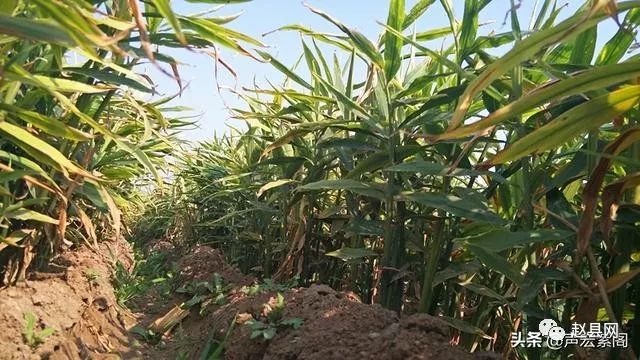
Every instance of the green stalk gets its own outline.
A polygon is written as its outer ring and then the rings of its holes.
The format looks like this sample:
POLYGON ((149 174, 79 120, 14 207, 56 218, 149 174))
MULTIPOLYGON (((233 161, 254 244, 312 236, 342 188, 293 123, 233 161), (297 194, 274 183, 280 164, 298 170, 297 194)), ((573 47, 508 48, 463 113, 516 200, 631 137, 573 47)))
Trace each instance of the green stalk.
MULTIPOLYGON (((405 245, 404 232, 404 214, 405 206, 404 202, 396 202, 394 198, 395 192, 397 187, 402 185, 398 174, 391 172, 386 172, 387 183, 385 189, 385 206, 386 210, 384 240, 384 255, 382 265, 383 266, 381 280, 381 302, 384 307, 400 312, 402 306, 403 286, 402 281, 393 281, 393 277, 402 266, 404 262, 405 245)), ((400 140, 400 135, 397 131, 396 117, 395 110, 389 114, 388 125, 388 154, 391 164, 397 164, 398 160, 395 153, 396 149, 401 145, 400 140)))
POLYGON ((308 285, 310 279, 311 247, 314 237, 314 225, 315 221, 314 210, 314 206, 316 199, 314 195, 308 195, 308 205, 306 211, 305 238, 303 247, 302 264, 302 269, 301 280, 303 284, 308 285))
POLYGON ((401 310, 402 290, 402 281, 393 281, 394 276, 402 265, 404 258, 404 222, 403 224, 404 203, 400 202, 396 203, 392 196, 395 179, 393 175, 388 181, 387 188, 387 196, 386 200, 387 212, 385 220, 384 243, 384 256, 382 264, 383 266, 381 282, 381 293, 382 305, 387 308, 397 311, 401 310))
MULTIPOLYGON (((434 290, 432 285, 439 261, 440 251, 444 243, 444 226, 445 220, 442 219, 435 222, 436 229, 435 230, 435 234, 426 254, 425 263, 425 270, 421 292, 421 298, 419 308, 419 312, 426 313, 430 308, 433 300, 434 290)), ((443 216, 444 212, 439 211, 439 216, 443 216)))
MULTIPOLYGON (((432 242, 425 259, 425 269, 421 292, 421 297, 419 309, 420 312, 428 312, 434 299, 433 280, 439 264, 440 260, 441 251, 446 241, 445 219, 448 214, 443 210, 439 209, 437 213, 440 218, 435 224, 435 229, 432 242)), ((443 179, 442 192, 445 193, 449 192, 451 178, 447 177, 443 179)))

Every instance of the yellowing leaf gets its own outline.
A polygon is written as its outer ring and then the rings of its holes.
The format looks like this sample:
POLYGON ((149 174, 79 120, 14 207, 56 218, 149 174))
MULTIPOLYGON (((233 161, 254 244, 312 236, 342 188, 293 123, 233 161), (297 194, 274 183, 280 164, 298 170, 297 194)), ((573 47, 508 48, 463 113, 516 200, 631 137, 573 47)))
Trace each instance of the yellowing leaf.
MULTIPOLYGON (((594 13, 581 12, 548 29, 536 32, 519 42, 509 51, 487 67, 477 78, 471 81, 461 98, 450 122, 449 129, 454 129, 462 125, 466 113, 473 101, 474 97, 505 73, 523 61, 531 58, 537 53, 557 43, 571 39, 610 16, 601 10, 594 13)), ((617 11, 621 12, 640 6, 637 2, 620 3, 617 11)))

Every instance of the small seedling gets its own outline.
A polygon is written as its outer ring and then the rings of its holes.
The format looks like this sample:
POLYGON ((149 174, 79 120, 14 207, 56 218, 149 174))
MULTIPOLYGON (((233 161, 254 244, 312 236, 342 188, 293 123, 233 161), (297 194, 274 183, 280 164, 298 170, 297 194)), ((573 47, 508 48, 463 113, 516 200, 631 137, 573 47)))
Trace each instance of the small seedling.
POLYGON ((264 320, 250 320, 245 323, 252 330, 251 335, 251 339, 259 338, 264 341, 270 341, 277 333, 278 329, 290 327, 297 330, 303 324, 304 320, 299 318, 295 318, 283 319, 283 312, 286 305, 282 294, 278 293, 276 297, 271 299, 269 303, 263 305, 263 313, 266 314, 264 320))
POLYGON ((264 279, 262 283, 249 286, 242 286, 241 291, 250 296, 253 296, 261 293, 276 292, 283 292, 296 287, 299 285, 299 277, 297 276, 287 282, 283 283, 275 283, 272 279, 268 278, 264 279))
POLYGON ((121 262, 117 261, 115 265, 115 271, 113 277, 113 281, 116 297, 119 304, 126 307, 127 302, 134 298, 139 297, 151 289, 155 289, 160 294, 165 295, 169 295, 174 288, 175 277, 173 275, 174 269, 167 263, 166 254, 162 253, 155 253, 145 257, 141 254, 136 253, 136 261, 133 268, 130 272, 121 262))
POLYGON ((95 283, 100 278, 100 274, 99 273, 96 269, 90 268, 86 270, 85 270, 84 274, 88 281, 92 283, 95 283))
POLYGON ((138 335, 142 337, 145 342, 151 344, 157 344, 160 340, 162 336, 149 329, 142 328, 142 327, 137 326, 133 328, 132 327, 131 332, 138 335))
POLYGON ((37 320, 36 316, 31 312, 29 312, 24 314, 25 325, 22 334, 26 344, 30 346, 32 349, 36 347, 45 342, 46 338, 52 335, 56 331, 52 328, 46 327, 41 330, 37 330, 37 320))
POLYGON ((192 295, 192 298, 184 303, 182 307, 189 308, 199 304, 200 304, 200 315, 203 315, 209 305, 213 304, 222 305, 226 300, 226 294, 230 288, 230 285, 225 285, 222 276, 217 273, 214 273, 211 281, 191 282, 182 287, 177 289, 176 292, 185 294, 192 295))

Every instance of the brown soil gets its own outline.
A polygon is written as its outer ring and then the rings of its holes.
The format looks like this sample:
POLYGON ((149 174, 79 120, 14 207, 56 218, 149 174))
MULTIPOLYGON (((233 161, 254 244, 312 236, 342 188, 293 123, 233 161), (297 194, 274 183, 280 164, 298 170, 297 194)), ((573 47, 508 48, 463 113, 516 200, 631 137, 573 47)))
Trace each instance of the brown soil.
MULTIPOLYGON (((305 320, 301 328, 279 330, 275 337, 268 343, 262 343, 250 339, 250 334, 246 326, 240 326, 236 335, 232 337, 225 354, 227 359, 298 359, 319 360, 349 358, 368 359, 462 359, 483 358, 474 354, 470 354, 449 345, 449 330, 446 324, 434 317, 422 314, 410 316, 399 320, 395 313, 379 306, 362 304, 355 297, 336 291, 325 285, 315 285, 308 288, 293 289, 285 294, 286 306, 282 319, 298 318, 305 320)), ((246 298, 241 302, 250 304, 249 306, 229 305, 234 310, 244 310, 256 317, 266 299, 257 299, 246 298)), ((222 310, 220 317, 229 315, 229 310, 222 310)))
POLYGON ((196 245, 182 257, 178 260, 178 267, 180 270, 180 275, 183 281, 203 281, 210 280, 213 273, 217 273, 221 275, 225 282, 234 284, 238 286, 251 285, 255 280, 255 278, 242 274, 238 269, 227 264, 221 251, 204 245, 196 245))
MULTIPOLYGON (((145 327, 188 298, 177 295, 165 299, 152 292, 134 302, 140 313, 134 314, 117 306, 110 278, 115 263, 118 259, 128 267, 132 264, 130 249, 122 242, 103 242, 97 252, 83 248, 55 259, 52 272, 35 274, 25 286, 0 290, 0 347, 0 359, 101 359, 112 358, 175 359, 179 357, 197 360, 210 338, 222 339, 230 325, 235 321, 234 329, 225 348, 225 359, 329 359, 350 358, 373 359, 452 359, 495 358, 489 355, 470 354, 449 345, 449 329, 441 320, 427 315, 415 315, 399 319, 396 314, 377 305, 362 304, 356 297, 322 285, 290 290, 283 293, 286 304, 282 319, 302 318, 304 324, 296 330, 290 327, 279 328, 274 338, 267 342, 249 338, 252 330, 244 323, 250 319, 264 320, 266 303, 272 302, 277 293, 270 292, 249 296, 239 286, 253 284, 255 279, 240 272, 226 263, 220 251, 206 246, 195 246, 177 261, 180 278, 182 282, 210 280, 214 272, 220 274, 226 282, 238 285, 228 296, 225 304, 206 309, 202 316, 195 309, 156 345, 147 344, 128 331, 135 325, 145 327), (32 311, 39 320, 39 327, 53 327, 57 332, 33 351, 23 342, 24 314, 32 311)), ((163 243, 148 251, 168 251, 172 254, 181 253, 168 244, 163 243)))
POLYGON ((0 290, 0 342, 0 359, 38 359, 43 358, 60 359, 105 358, 102 354, 111 353, 126 353, 131 350, 129 346, 131 338, 126 329, 135 319, 132 314, 116 307, 116 301, 110 279, 116 262, 120 261, 126 266, 132 266, 131 251, 125 241, 118 242, 102 242, 96 251, 84 247, 76 251, 71 251, 54 259, 46 272, 33 272, 26 284, 0 290), (28 313, 33 313, 38 320, 37 329, 53 328, 56 332, 34 350, 23 341, 24 315, 28 313))

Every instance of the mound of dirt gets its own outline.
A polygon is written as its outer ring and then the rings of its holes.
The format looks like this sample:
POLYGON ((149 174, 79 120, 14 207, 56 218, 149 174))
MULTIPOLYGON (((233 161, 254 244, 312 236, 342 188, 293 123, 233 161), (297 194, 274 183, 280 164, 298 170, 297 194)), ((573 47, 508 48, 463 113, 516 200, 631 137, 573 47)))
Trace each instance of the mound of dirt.
POLYGON ((225 347, 225 359, 234 360, 269 359, 331 359, 348 358, 371 359, 498 359, 492 354, 470 354, 449 344, 449 329, 443 321, 429 315, 419 314, 400 319, 396 314, 377 305, 362 304, 357 298, 346 293, 336 291, 325 285, 314 285, 309 288, 292 289, 284 293, 285 305, 283 319, 300 319, 304 322, 298 329, 288 328, 280 329, 269 342, 251 338, 251 329, 246 324, 249 319, 264 319, 264 304, 272 302, 277 293, 271 292, 249 296, 239 290, 230 296, 228 303, 203 316, 193 313, 182 322, 173 336, 169 337, 162 347, 146 353, 146 358, 151 359, 168 354, 181 354, 191 358, 198 358, 203 351, 208 340, 212 335, 221 340, 232 322, 236 321, 235 327, 225 347), (183 341, 173 341, 179 337, 183 341))
POLYGON ((131 338, 127 330, 127 321, 134 322, 133 316, 116 306, 116 301, 110 280, 117 260, 129 268, 133 263, 130 249, 124 240, 102 242, 96 251, 83 247, 53 259, 46 272, 32 272, 26 284, 0 290, 0 339, 0 359, 78 359, 91 358, 99 354, 128 352, 131 338), (36 328, 30 330, 38 332, 49 327, 56 331, 38 346, 33 348, 26 344, 22 334, 26 330, 25 319, 26 314, 32 314, 37 320, 36 328))
MULTIPOLYGON (((478 359, 478 355, 470 354, 449 345, 449 330, 446 324, 434 317, 422 314, 399 319, 396 314, 377 305, 369 305, 361 303, 355 297, 336 291, 325 285, 315 285, 308 288, 292 289, 284 294, 286 305, 282 319, 298 318, 303 320, 302 326, 297 329, 290 328, 279 331, 269 343, 262 343, 250 338, 250 332, 247 326, 238 326, 225 351, 226 359, 316 359, 321 360, 347 358, 374 359, 478 359)), ((268 300, 268 294, 257 298, 246 297, 235 304, 228 305, 226 309, 220 308, 217 314, 213 314, 213 320, 228 318, 228 314, 246 310, 253 317, 259 317, 262 306, 268 300)), ((239 315, 240 319, 248 319, 239 315)))
POLYGON ((234 284, 238 286, 249 285, 255 281, 255 278, 243 274, 236 268, 229 265, 225 260, 221 251, 205 245, 197 245, 192 248, 182 257, 178 261, 178 267, 180 271, 181 280, 185 282, 194 281, 206 281, 211 280, 212 273, 219 273, 226 283, 234 284))

